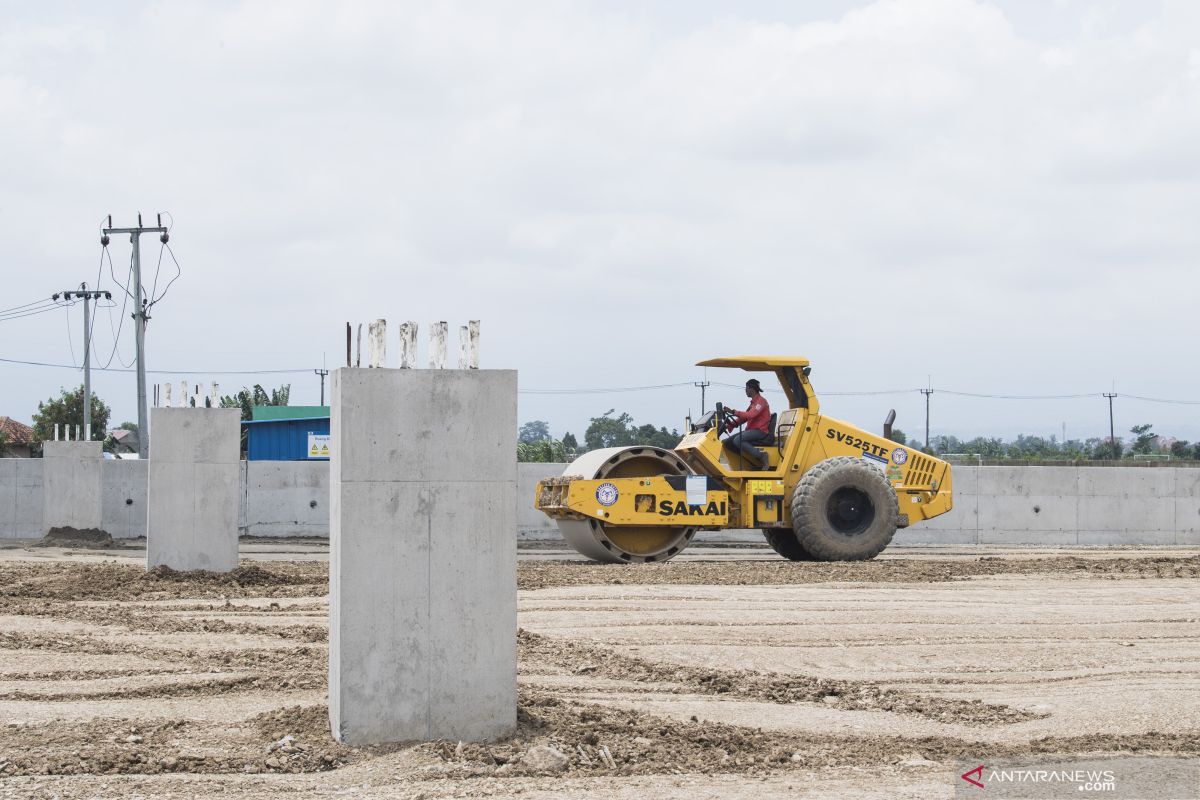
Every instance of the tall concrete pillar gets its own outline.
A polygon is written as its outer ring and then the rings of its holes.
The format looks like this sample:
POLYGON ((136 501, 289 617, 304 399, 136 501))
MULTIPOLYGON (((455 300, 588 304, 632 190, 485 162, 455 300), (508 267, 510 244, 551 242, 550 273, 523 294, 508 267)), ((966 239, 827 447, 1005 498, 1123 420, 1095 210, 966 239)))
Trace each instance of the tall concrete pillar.
POLYGON ((148 473, 147 517, 147 570, 162 565, 181 571, 201 569, 222 572, 231 571, 238 564, 238 535, 240 432, 240 410, 236 408, 184 408, 151 408, 151 436, 148 473))
POLYGON ((331 386, 331 507, 329 704, 332 732, 337 739, 353 745, 441 738, 476 741, 502 737, 516 725, 516 371, 487 370, 343 369, 334 371, 331 386))
POLYGON ((81 530, 99 530, 102 524, 101 488, 102 443, 97 441, 48 441, 43 443, 43 506, 42 529, 43 535, 55 529, 69 527, 81 530))

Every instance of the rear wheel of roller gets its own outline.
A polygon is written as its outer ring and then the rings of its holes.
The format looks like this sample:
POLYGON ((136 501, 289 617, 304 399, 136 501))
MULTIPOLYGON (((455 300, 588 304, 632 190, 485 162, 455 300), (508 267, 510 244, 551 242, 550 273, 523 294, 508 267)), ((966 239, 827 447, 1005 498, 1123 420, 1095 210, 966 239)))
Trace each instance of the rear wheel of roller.
POLYGON ((778 554, 791 561, 813 561, 817 560, 801 546, 793 530, 788 529, 768 528, 762 530, 769 546, 778 554))
POLYGON ((854 457, 835 457, 818 463, 809 469, 801 479, 792 497, 791 508, 793 527, 798 544, 818 561, 870 560, 884 550, 896 532, 899 509, 895 490, 881 471, 854 457))

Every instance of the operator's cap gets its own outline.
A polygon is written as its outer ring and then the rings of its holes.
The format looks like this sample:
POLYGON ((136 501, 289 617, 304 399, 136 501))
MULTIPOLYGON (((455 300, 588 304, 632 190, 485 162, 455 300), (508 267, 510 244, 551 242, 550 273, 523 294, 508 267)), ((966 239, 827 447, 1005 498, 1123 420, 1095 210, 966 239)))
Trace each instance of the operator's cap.
POLYGON ((761 391, 761 386, 758 380, 754 378, 750 378, 745 384, 747 388, 751 388, 757 391, 761 391))

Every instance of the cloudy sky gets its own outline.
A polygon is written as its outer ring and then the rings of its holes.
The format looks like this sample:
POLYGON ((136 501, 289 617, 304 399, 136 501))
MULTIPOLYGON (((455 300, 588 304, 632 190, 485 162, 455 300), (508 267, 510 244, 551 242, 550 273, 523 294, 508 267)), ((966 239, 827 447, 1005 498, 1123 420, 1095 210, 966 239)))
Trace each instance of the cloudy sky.
MULTIPOLYGON (((520 416, 581 433, 588 418, 614 407, 653 424, 677 425, 700 401, 692 386, 622 393, 546 395, 537 390, 618 388, 700 381, 699 358, 759 351, 808 355, 826 412, 874 429, 891 406, 906 431, 923 429, 923 398, 915 389, 933 382, 933 433, 1101 435, 1109 423, 1104 399, 991 400, 948 394, 1063 395, 1108 392, 1200 401, 1193 349, 1200 310, 1200 3, 887 0, 876 2, 607 2, 433 3, 257 1, 239 2, 0 4, 0 310, 97 278, 100 219, 111 212, 117 225, 167 210, 182 274, 153 313, 146 340, 151 380, 293 383, 293 403, 316 403, 319 384, 312 368, 342 364, 346 320, 483 321, 483 365, 520 370, 520 416), (216 372, 284 369, 297 374, 239 375, 216 372)), ((80 306, 24 317, 0 314, 0 358, 72 365, 83 355, 80 306)), ((38 401, 82 380, 78 371, 0 362, 0 414, 28 421, 38 401)), ((1153 421, 1159 431, 1200 439, 1200 407, 1120 397, 1117 428, 1153 421)), ((119 420, 136 419, 134 376, 104 372, 93 383, 119 420)), ((100 283, 118 299, 129 268, 130 243, 115 238, 100 283)), ((100 364, 110 360, 120 308, 100 311, 93 339, 100 364)), ((142 250, 150 289, 161 246, 148 236, 142 250)), ((131 362, 133 338, 125 324, 111 366, 131 362)), ((708 398, 742 402, 739 390, 714 385, 708 398)), ((744 374, 709 371, 709 380, 740 384, 744 374)), ((166 255, 158 291, 175 269, 166 255)))

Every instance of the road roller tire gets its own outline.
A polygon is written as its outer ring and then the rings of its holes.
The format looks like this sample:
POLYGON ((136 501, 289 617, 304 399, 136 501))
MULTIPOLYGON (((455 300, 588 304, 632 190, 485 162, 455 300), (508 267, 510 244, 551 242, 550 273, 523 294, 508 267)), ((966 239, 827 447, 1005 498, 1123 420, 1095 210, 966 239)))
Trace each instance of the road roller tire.
POLYGON ((791 506, 793 527, 798 546, 818 561, 846 561, 871 559, 885 549, 892 539, 897 528, 898 500, 894 489, 879 470, 854 457, 838 457, 816 463, 802 478, 793 495, 791 506))
POLYGON ((791 561, 814 561, 813 556, 800 545, 793 530, 775 528, 761 529, 768 544, 776 553, 791 561))
MULTIPOLYGON (((579 553, 595 561, 610 563, 646 563, 666 561, 678 555, 691 541, 695 533, 694 527, 640 526, 610 526, 594 519, 558 519, 557 523, 564 540, 579 553)), ((674 451, 648 446, 631 446, 593 450, 579 457, 564 469, 563 476, 590 479, 645 477, 659 475, 689 475, 694 473, 674 451)))

